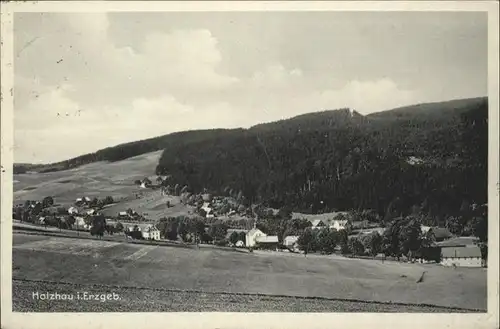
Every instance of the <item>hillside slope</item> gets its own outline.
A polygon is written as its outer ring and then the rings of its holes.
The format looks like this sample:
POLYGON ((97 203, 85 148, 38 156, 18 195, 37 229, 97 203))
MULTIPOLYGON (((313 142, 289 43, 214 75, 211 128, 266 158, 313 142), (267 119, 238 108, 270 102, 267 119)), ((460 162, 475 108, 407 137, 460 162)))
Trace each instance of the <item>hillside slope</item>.
MULTIPOLYGON (((418 209, 434 218, 453 215, 463 202, 485 203, 487 180, 487 123, 488 109, 487 98, 475 98, 447 102, 415 105, 365 116, 347 109, 311 113, 280 121, 257 125, 248 129, 218 129, 181 132, 109 148, 56 164, 31 167, 27 165, 15 167, 17 173, 29 170, 45 172, 55 171, 74 168, 85 171, 82 165, 99 161, 116 162, 153 151, 164 150, 155 168, 149 166, 141 173, 142 177, 155 173, 172 175, 171 184, 188 185, 191 191, 198 192, 207 189, 218 194, 244 195, 247 203, 263 203, 274 208, 289 207, 298 212, 313 213, 352 209, 375 209, 381 214, 406 214, 418 209)), ((30 199, 35 190, 16 193, 30 199)), ((60 194, 61 188, 54 190, 54 194, 60 194)), ((44 195, 51 194, 49 189, 44 195)))
POLYGON ((133 181, 142 178, 153 172, 161 155, 161 151, 157 151, 113 163, 99 162, 92 163, 68 170, 44 173, 14 174, 14 202, 19 203, 28 200, 41 200, 47 196, 52 196, 60 204, 73 204, 76 198, 84 196, 103 198, 109 194, 116 200, 123 198, 129 198, 140 191, 133 181))

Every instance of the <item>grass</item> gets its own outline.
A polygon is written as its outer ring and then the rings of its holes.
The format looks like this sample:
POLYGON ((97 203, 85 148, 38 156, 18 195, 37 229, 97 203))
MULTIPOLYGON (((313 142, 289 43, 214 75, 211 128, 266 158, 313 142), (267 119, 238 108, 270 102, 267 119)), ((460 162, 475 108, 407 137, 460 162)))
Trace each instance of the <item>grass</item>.
POLYGON ((14 175, 14 204, 21 203, 27 200, 41 200, 47 196, 51 196, 62 206, 68 207, 74 203, 77 198, 83 196, 103 198, 110 195, 118 202, 106 208, 102 212, 107 216, 115 216, 121 211, 126 211, 129 207, 142 214, 147 213, 147 219, 156 220, 162 217, 186 215, 193 208, 181 204, 178 197, 170 196, 162 196, 160 190, 141 189, 135 185, 134 181, 154 174, 157 163, 162 152, 158 151, 142 155, 121 161, 111 163, 107 162, 98 162, 86 165, 73 169, 63 171, 44 173, 34 173, 14 175), (173 207, 167 209, 166 202, 170 201, 173 207), (135 194, 142 194, 138 200, 135 194))
POLYGON ((13 280, 13 299, 14 311, 23 312, 163 312, 208 312, 215 311, 238 312, 384 312, 406 312, 431 313, 452 312, 463 313, 472 311, 449 308, 442 308, 425 305, 406 305, 391 303, 368 303, 361 301, 355 301, 315 298, 307 298, 283 296, 270 296, 254 294, 209 293, 198 291, 186 291, 162 289, 149 289, 115 286, 58 283, 43 281, 35 281, 13 280), (37 300, 32 297, 33 292, 46 292, 73 295, 74 301, 45 301, 37 300), (83 295, 83 292, 94 294, 116 294, 119 298, 104 301, 75 299, 83 295))
MULTIPOLYGON (((315 257, 282 256, 269 253, 233 253, 220 250, 204 249, 197 250, 189 249, 138 245, 116 242, 33 236, 15 234, 13 253, 13 278, 19 280, 36 280, 65 282, 69 284, 109 285, 158 290, 158 306, 151 306, 153 310, 182 309, 176 301, 182 300, 182 293, 172 295, 171 290, 199 291, 200 296, 190 295, 188 305, 197 305, 195 301, 203 300, 203 294, 215 294, 215 301, 220 299, 217 294, 258 294, 286 296, 297 298, 311 297, 333 299, 356 299, 358 304, 330 304, 331 310, 348 312, 351 308, 369 311, 358 305, 360 300, 367 301, 419 304, 486 310, 486 273, 485 269, 447 268, 434 265, 391 263, 368 260, 315 257), (426 271, 424 283, 416 283, 423 271, 426 271)), ((278 298, 275 303, 261 304, 261 298, 251 301, 242 297, 241 311, 254 309, 283 310, 285 303, 278 298)), ((14 297, 14 309, 23 307, 27 298, 25 294, 29 286, 17 283, 20 296, 14 297)), ((130 292, 130 311, 139 310, 141 303, 130 292)), ((221 302, 218 310, 227 310, 227 303, 221 302)), ((385 307, 375 308, 374 311, 383 311, 385 307)), ((394 307, 402 312, 404 307, 394 307)), ((138 293, 144 297, 150 293, 138 293)), ((310 308, 322 309, 317 305, 310 308)))
POLYGON ((110 195, 118 199, 127 198, 140 190, 134 185, 134 181, 149 176, 154 175, 155 169, 162 151, 159 151, 112 163, 104 162, 98 162, 86 165, 73 169, 63 171, 46 173, 35 173, 14 175, 14 202, 18 203, 28 200, 41 200, 46 196, 51 196, 55 198, 57 203, 66 204, 72 204, 79 197, 84 195, 91 197, 95 196, 101 198, 110 195), (25 189, 30 187, 30 191, 25 189))

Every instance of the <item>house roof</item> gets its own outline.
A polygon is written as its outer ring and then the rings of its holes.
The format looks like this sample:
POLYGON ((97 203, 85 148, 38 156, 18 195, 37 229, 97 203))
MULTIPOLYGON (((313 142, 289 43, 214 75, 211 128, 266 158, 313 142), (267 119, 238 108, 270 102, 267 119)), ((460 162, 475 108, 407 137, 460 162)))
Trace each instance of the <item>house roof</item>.
POLYGON ((458 237, 440 242, 436 242, 435 244, 436 246, 445 247, 452 247, 469 246, 474 245, 474 244, 478 239, 475 237, 458 237))
POLYGON ((156 226, 150 225, 152 226, 147 226, 144 230, 143 232, 149 233, 150 232, 159 231, 157 227, 156 229, 156 226))
POLYGON ((421 228, 422 233, 427 233, 431 228, 432 227, 422 225, 421 228))
POLYGON ((299 237, 297 236, 288 236, 284 238, 284 244, 292 244, 296 243, 299 237))
POLYGON ((278 237, 276 236, 261 236, 256 238, 256 242, 261 243, 278 243, 278 237))
POLYGON ((315 219, 317 220, 314 220, 311 222, 313 227, 315 227, 320 226, 321 222, 323 225, 326 225, 324 221, 320 219, 315 219))
POLYGON ((471 246, 467 247, 454 247, 442 248, 442 258, 459 258, 472 257, 476 258, 477 257, 481 258, 481 251, 479 247, 475 246, 471 246))
POLYGON ((432 232, 436 238, 449 238, 453 236, 449 230, 445 228, 436 227, 432 227, 432 232))
POLYGON ((260 234, 265 234, 262 231, 256 228, 254 228, 246 233, 250 236, 253 235, 258 232, 262 233, 260 234))

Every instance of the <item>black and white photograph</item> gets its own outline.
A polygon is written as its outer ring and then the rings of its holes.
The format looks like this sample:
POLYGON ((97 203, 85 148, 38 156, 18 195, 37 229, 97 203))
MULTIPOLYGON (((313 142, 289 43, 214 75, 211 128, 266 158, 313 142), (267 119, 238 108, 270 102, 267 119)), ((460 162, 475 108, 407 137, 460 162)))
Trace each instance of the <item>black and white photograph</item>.
POLYGON ((498 95, 492 95, 488 77, 499 77, 491 66, 491 32, 491 12, 484 5, 481 10, 287 10, 285 5, 276 10, 225 10, 71 10, 67 2, 65 10, 20 10, 1 15, 10 21, 10 62, 4 62, 7 45, 2 41, 2 68, 11 71, 12 88, 2 88, 2 103, 12 101, 11 121, 2 123, 2 238, 8 228, 8 260, 10 295, 2 294, 14 313, 138 313, 147 312, 314 313, 463 313, 490 316, 484 328, 499 326, 489 297, 498 298, 498 256, 498 223, 498 165, 498 145, 491 138, 498 126, 498 95))

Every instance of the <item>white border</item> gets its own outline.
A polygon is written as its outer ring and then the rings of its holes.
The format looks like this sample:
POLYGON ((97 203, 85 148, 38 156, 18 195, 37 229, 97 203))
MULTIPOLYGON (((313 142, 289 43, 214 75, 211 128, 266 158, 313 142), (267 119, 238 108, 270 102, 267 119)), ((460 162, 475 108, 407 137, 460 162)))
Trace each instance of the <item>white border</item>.
POLYGON ((239 2, 235 1, 221 2, 174 2, 114 1, 108 2, 86 1, 50 2, 35 2, 1 3, 1 88, 2 94, 1 113, 1 222, 0 231, 1 241, 1 313, 2 328, 10 329, 17 328, 87 328, 91 327, 112 328, 249 328, 313 328, 340 327, 344 329, 372 327, 382 328, 389 327, 420 328, 424 327, 477 328, 498 328, 499 293, 498 274, 498 188, 499 167, 498 154, 498 100, 499 82, 498 78, 499 52, 498 30, 499 26, 498 2, 490 1, 418 1, 308 2, 301 1, 293 2, 239 2), (488 48, 489 136, 489 247, 488 280, 488 314, 421 314, 345 313, 134 313, 109 313, 103 314, 79 313, 30 314, 12 313, 11 301, 12 234, 11 215, 12 195, 13 129, 13 98, 11 92, 13 84, 13 12, 73 12, 134 11, 150 12, 157 11, 264 11, 463 11, 479 11, 488 12, 488 48))

